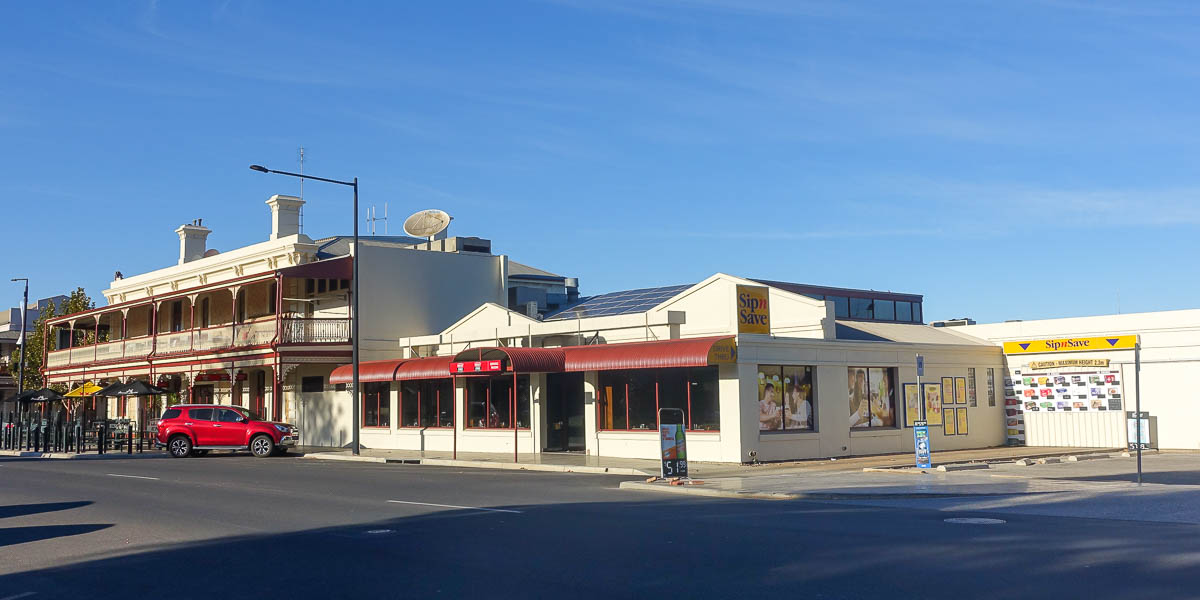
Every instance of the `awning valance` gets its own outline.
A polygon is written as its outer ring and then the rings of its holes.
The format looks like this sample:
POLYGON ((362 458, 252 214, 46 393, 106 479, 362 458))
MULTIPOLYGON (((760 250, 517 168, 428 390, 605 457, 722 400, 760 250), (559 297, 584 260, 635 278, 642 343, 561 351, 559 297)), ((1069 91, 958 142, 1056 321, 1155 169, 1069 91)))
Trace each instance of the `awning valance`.
POLYGON ((715 337, 565 347, 564 371, 590 371, 628 369, 694 367, 736 362, 736 345, 732 336, 719 336, 715 337))
POLYGON ((493 347, 465 350, 455 355, 449 366, 451 374, 461 374, 501 371, 513 373, 543 373, 563 371, 565 354, 562 348, 493 347), (487 368, 486 364, 500 362, 504 369, 495 369, 487 368), (470 368, 481 362, 484 368, 470 368))
MULTIPOLYGON (((360 382, 389 382, 394 380, 395 372, 405 361, 401 359, 389 360, 365 361, 359 363, 359 376, 360 382)), ((330 384, 345 384, 352 383, 353 375, 353 364, 346 364, 338 367, 333 370, 329 378, 330 384)))

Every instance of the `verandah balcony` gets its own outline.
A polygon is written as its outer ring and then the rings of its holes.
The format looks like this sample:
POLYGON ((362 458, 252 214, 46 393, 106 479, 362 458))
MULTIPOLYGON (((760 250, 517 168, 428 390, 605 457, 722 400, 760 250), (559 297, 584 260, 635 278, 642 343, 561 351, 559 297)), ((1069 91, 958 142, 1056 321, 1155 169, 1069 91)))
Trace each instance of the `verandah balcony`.
POLYGON ((154 356, 167 356, 269 345, 274 342, 281 344, 308 344, 349 343, 349 318, 284 318, 280 320, 280 335, 276 337, 276 320, 272 317, 249 322, 161 333, 53 351, 47 354, 46 366, 50 368, 84 365, 94 363, 147 357, 153 352, 154 356))

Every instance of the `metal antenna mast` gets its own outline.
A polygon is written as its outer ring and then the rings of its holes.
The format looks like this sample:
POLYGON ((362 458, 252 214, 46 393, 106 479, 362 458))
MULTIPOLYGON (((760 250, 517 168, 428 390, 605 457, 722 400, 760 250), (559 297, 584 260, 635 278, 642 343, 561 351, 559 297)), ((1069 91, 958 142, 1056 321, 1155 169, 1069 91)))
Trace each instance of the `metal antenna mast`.
MULTIPOLYGON (((303 175, 304 171, 305 152, 304 147, 299 147, 299 171, 300 175, 303 175)), ((302 204, 299 213, 299 232, 303 234, 304 220, 304 209, 302 204)), ((301 176, 300 181, 300 191, 299 196, 302 201, 304 198, 304 183, 305 179, 301 176)))

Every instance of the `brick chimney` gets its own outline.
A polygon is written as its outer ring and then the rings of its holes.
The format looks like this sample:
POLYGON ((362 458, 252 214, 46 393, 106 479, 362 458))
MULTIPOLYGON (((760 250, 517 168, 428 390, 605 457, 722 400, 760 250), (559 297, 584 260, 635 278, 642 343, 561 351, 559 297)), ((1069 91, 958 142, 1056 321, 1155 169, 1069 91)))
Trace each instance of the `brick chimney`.
POLYGON ((180 240, 179 265, 204 257, 203 256, 206 251, 206 239, 212 231, 202 225, 202 219, 197 219, 191 223, 182 225, 176 231, 180 240))
POLYGON ((300 230, 300 210, 306 201, 298 197, 283 195, 273 195, 265 202, 271 207, 272 215, 272 231, 269 239, 273 240, 299 234, 300 230))

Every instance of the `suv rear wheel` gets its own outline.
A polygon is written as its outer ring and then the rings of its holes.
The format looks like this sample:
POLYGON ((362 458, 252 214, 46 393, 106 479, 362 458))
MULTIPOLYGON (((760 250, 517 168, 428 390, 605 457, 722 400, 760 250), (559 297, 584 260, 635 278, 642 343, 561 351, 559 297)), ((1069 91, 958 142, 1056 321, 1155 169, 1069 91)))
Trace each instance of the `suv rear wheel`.
POLYGON ((275 445, 272 439, 266 435, 257 435, 250 441, 250 451, 255 457, 262 458, 268 457, 272 455, 275 449, 275 445))
POLYGON ((171 456, 175 458, 184 458, 189 456, 192 451, 192 444, 189 438, 184 435, 176 435, 169 440, 168 445, 168 450, 171 456))

